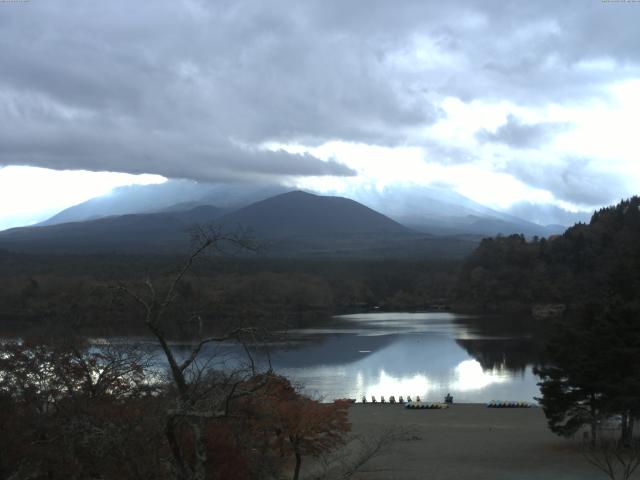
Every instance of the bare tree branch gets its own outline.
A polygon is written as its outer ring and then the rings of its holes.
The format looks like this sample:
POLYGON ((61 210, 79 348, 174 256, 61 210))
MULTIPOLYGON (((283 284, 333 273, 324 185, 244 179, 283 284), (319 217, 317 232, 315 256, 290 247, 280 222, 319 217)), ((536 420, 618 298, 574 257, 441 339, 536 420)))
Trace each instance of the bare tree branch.
POLYGON ((255 382, 247 388, 247 376, 238 376, 236 371, 217 379, 205 373, 209 370, 210 359, 203 365, 198 362, 198 358, 206 345, 234 340, 241 344, 250 363, 250 377, 256 374, 255 362, 242 336, 248 334, 255 342, 255 329, 237 328, 225 334, 201 339, 193 345, 185 359, 180 363, 162 327, 163 317, 179 296, 179 287, 198 258, 211 251, 218 254, 229 255, 223 247, 230 246, 239 251, 257 251, 260 247, 244 232, 226 234, 213 227, 197 226, 192 233, 193 249, 180 268, 170 281, 164 293, 160 294, 147 274, 144 282, 148 297, 139 294, 124 285, 119 285, 118 289, 142 307, 144 312, 144 322, 159 343, 169 366, 172 382, 177 390, 176 406, 168 410, 165 432, 174 460, 177 478, 188 480, 204 480, 207 457, 206 441, 203 421, 227 417, 230 413, 230 405, 233 400, 249 395, 261 388, 261 382, 255 382), (194 437, 194 462, 192 466, 186 462, 175 431, 179 424, 188 425, 194 437))
POLYGON ((621 442, 617 440, 601 439, 596 446, 589 445, 584 447, 583 451, 583 455, 588 462, 606 475, 612 480, 629 480, 634 473, 640 466, 640 440, 635 440, 629 445, 625 445, 621 442))

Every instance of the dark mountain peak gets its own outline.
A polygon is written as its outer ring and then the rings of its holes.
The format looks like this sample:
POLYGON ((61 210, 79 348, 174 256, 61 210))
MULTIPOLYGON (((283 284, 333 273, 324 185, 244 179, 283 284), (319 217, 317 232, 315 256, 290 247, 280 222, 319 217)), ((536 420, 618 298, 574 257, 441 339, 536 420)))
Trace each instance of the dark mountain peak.
POLYGON ((322 195, 300 190, 291 191, 279 194, 254 203, 252 205, 263 203, 268 203, 273 204, 290 202, 294 201, 298 201, 323 203, 330 199, 339 199, 356 203, 355 201, 342 197, 338 197, 322 195))
MULTIPOLYGON (((213 205, 199 205, 192 208, 188 209, 183 212, 177 211, 172 212, 170 211, 166 213, 171 214, 175 216, 179 216, 183 214, 188 218, 193 218, 199 221, 207 221, 207 219, 212 219, 218 217, 223 210, 213 205)), ((155 214, 158 215, 163 215, 161 214, 155 214)))
POLYGON ((301 190, 293 190, 293 191, 282 193, 282 194, 271 197, 271 199, 278 198, 278 197, 287 198, 293 198, 316 197, 321 197, 321 195, 316 194, 301 190))
POLYGON ((311 243, 314 248, 330 249, 345 242, 351 242, 348 247, 357 252, 363 242, 370 244, 387 239, 413 238, 412 231, 387 217, 355 201, 339 197, 326 197, 298 191, 281 194, 258 202, 220 217, 222 209, 209 205, 199 205, 186 210, 157 213, 133 214, 107 217, 89 221, 66 223, 56 225, 14 229, 0 233, 0 246, 16 250, 99 252, 176 252, 187 251, 189 238, 188 232, 196 224, 215 224, 224 229, 233 230, 238 227, 252 230, 257 238, 276 240, 288 251, 294 245, 283 240, 299 239, 296 248, 308 248, 311 243))
POLYGON ((355 201, 346 198, 316 195, 302 191, 292 191, 257 202, 220 218, 220 222, 225 225, 239 225, 250 228, 260 235, 270 237, 299 236, 313 235, 322 236, 346 235, 395 234, 410 233, 409 229, 381 214, 355 201))

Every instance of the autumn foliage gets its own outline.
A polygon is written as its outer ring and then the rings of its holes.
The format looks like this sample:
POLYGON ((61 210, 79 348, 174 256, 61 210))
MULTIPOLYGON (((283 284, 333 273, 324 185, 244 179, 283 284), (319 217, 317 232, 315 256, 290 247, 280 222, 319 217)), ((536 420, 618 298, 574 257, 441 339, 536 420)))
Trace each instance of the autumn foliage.
MULTIPOLYGON (((0 350, 0 478, 31 478, 72 479, 93 478, 116 479, 177 479, 165 430, 166 413, 174 401, 173 389, 152 376, 149 366, 135 349, 121 350, 111 348, 97 349, 82 345, 31 343, 6 343, 0 350)), ((254 376, 246 381, 246 387, 256 392, 233 402, 227 417, 207 420, 205 424, 207 456, 206 479, 242 480, 256 478, 298 478, 303 457, 318 455, 342 445, 349 428, 346 403, 322 404, 299 394, 285 378, 270 374, 254 376)), ((194 437, 188 423, 184 422, 178 428, 178 445, 187 461, 195 461, 194 437)))
POLYGON ((316 456, 340 446, 344 443, 346 434, 351 430, 348 420, 348 401, 336 401, 331 404, 323 404, 297 393, 289 381, 283 377, 268 375, 265 387, 261 394, 251 399, 249 409, 252 414, 252 430, 283 458, 293 457, 295 465, 293 479, 298 478, 303 456, 316 456))

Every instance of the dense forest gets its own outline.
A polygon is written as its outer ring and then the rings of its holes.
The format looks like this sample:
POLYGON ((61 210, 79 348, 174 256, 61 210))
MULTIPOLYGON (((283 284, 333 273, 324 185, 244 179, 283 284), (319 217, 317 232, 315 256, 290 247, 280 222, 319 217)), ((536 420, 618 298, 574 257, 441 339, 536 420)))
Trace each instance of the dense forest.
MULTIPOLYGON (((424 309, 445 307, 456 281, 458 263, 451 261, 417 260, 335 260, 245 258, 206 257, 202 259, 183 281, 179 294, 179 304, 202 317, 206 325, 228 325, 245 318, 281 329, 310 323, 327 321, 332 314, 376 307, 383 309, 424 309)), ((116 285, 141 283, 147 276, 161 283, 169 280, 183 260, 182 256, 93 255, 39 255, 6 253, 0 255, 0 317, 4 329, 33 329, 98 328, 128 332, 135 330, 137 313, 130 303, 116 296, 116 285)))
POLYGON ((637 301, 640 291, 640 197, 633 197, 614 206, 601 209, 594 214, 589 224, 580 223, 570 228, 562 235, 528 241, 521 235, 515 235, 485 239, 462 266, 456 290, 457 300, 480 309, 497 311, 530 310, 532 306, 543 304, 577 305, 596 298, 608 301, 637 301))

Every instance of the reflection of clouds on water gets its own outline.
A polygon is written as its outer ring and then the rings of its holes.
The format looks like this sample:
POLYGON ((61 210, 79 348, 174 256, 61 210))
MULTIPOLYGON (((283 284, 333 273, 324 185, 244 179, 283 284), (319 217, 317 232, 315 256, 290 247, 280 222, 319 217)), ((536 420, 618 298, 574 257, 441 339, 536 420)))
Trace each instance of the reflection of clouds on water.
POLYGON ((485 371, 477 360, 466 360, 458 364, 455 368, 455 380, 450 385, 450 389, 463 392, 467 391, 483 389, 492 384, 499 383, 504 383, 509 381, 510 374, 506 371, 497 369, 485 371))
MULTIPOLYGON (((420 396, 427 401, 442 401, 446 393, 451 393, 457 402, 484 402, 493 399, 532 401, 534 396, 539 396, 537 381, 530 368, 531 342, 524 331, 522 336, 502 337, 498 328, 487 336, 475 325, 463 323, 470 319, 449 313, 393 313, 387 312, 339 317, 345 321, 340 327, 325 329, 302 329, 284 342, 269 344, 267 357, 265 349, 257 349, 254 358, 259 367, 265 369, 272 366, 276 373, 284 375, 302 386, 303 390, 312 397, 329 401, 336 398, 356 398, 376 396, 420 396)), ((239 366, 245 357, 242 349, 235 343, 206 347, 203 358, 215 363, 239 366)), ((187 349, 179 354, 184 355, 191 350, 187 349)))
MULTIPOLYGON (((366 392, 367 400, 374 396, 379 400, 382 395, 388 399, 390 395, 398 396, 419 396, 426 397, 430 386, 430 382, 425 375, 419 374, 398 378, 389 375, 381 369, 377 382, 368 385, 358 384, 358 390, 366 392)), ((363 377, 359 372, 358 376, 363 377)))
POLYGON ((513 332, 503 337, 498 329, 485 336, 475 325, 463 323, 469 319, 449 313, 384 313, 343 316, 344 324, 333 329, 311 329, 303 331, 308 335, 323 338, 323 341, 311 344, 300 350, 274 353, 274 366, 286 369, 287 375, 300 381, 312 393, 323 392, 326 399, 347 397, 360 399, 365 394, 370 401, 372 395, 379 397, 418 395, 430 401, 442 401, 446 393, 451 393, 460 402, 484 402, 494 398, 531 400, 540 393, 530 367, 513 371, 504 360, 512 344, 517 345, 516 350, 528 353, 526 334, 518 336, 513 332), (502 360, 500 364, 485 365, 483 360, 489 353, 502 360), (471 356, 469 345, 483 349, 471 356))

